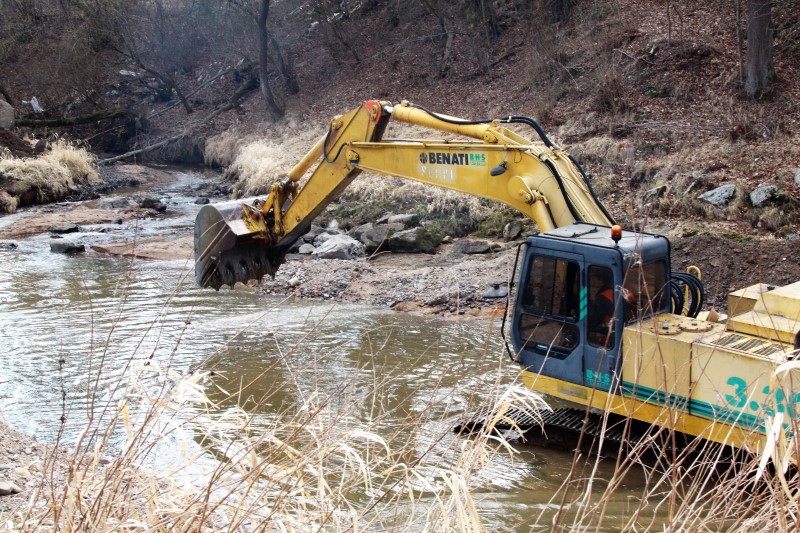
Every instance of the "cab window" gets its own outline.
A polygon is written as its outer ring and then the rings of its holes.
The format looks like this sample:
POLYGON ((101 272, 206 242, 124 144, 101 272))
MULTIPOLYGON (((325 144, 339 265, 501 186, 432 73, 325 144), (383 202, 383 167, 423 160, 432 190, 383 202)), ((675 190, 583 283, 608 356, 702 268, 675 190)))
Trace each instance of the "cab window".
POLYGON ((523 288, 522 311, 518 327, 521 336, 529 348, 533 347, 536 351, 550 353, 555 357, 568 355, 579 343, 579 329, 577 325, 579 302, 580 270, 576 262, 544 256, 536 256, 532 262, 523 288))
POLYGON ((625 313, 626 323, 632 323, 663 311, 666 297, 665 290, 668 281, 666 263, 662 261, 656 261, 648 264, 636 263, 627 269, 623 284, 627 297, 625 301, 625 313))

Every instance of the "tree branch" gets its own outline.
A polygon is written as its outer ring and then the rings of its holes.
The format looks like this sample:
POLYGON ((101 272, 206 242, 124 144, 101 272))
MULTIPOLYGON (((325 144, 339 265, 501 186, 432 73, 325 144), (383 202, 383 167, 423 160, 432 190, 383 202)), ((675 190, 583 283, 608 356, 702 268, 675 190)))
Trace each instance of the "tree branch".
POLYGON ((99 165, 106 165, 145 153, 153 151, 168 145, 185 137, 217 116, 238 106, 240 101, 244 96, 258 88, 258 78, 252 75, 249 79, 242 83, 226 104, 215 110, 196 123, 189 126, 183 132, 163 140, 151 145, 116 156, 98 161, 99 165))

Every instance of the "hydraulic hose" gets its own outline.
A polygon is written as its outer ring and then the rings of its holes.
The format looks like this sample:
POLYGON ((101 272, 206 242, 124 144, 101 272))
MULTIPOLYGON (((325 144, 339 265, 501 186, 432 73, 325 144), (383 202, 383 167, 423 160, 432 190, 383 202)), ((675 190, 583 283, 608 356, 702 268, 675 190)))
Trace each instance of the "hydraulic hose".
POLYGON ((452 124, 466 125, 489 124, 496 120, 501 123, 516 123, 525 124, 534 129, 544 144, 549 148, 554 148, 554 144, 550 140, 542 128, 534 119, 524 116, 510 116, 498 119, 490 119, 470 120, 456 119, 438 114, 418 104, 410 103, 407 105, 418 109, 441 121, 452 124))
POLYGON ((695 275, 684 272, 672 272, 670 282, 670 293, 672 304, 672 311, 676 314, 682 314, 683 310, 687 303, 684 296, 685 289, 688 289, 688 299, 687 316, 691 318, 696 318, 702 309, 705 297, 703 284, 695 275))

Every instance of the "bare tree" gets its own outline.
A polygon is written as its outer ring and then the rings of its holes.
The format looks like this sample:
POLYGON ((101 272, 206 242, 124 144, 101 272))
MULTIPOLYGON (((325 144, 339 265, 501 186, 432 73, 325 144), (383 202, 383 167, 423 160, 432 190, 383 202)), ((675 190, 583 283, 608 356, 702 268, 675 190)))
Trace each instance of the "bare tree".
POLYGON ((747 56, 746 77, 744 87, 745 95, 750 98, 754 98, 762 94, 771 84, 775 75, 772 52, 773 44, 773 31, 771 18, 772 0, 748 0, 747 50, 747 56))
POLYGON ((563 22, 567 20, 573 6, 574 0, 547 0, 547 6, 552 22, 563 22))
POLYGON ((500 27, 496 10, 493 4, 490 0, 472 0, 472 7, 478 19, 479 25, 484 31, 487 40, 492 40, 500 34, 500 27))
POLYGON ((312 0, 311 4, 316 21, 323 26, 328 28, 335 40, 339 42, 350 54, 356 63, 360 63, 362 59, 358 51, 357 46, 352 43, 352 39, 347 33, 343 27, 343 21, 350 17, 350 13, 346 8, 345 3, 338 0, 312 0))
POLYGON ((260 88, 268 110, 275 121, 279 119, 285 114, 285 104, 281 101, 277 100, 269 84, 269 45, 270 41, 267 26, 267 22, 269 14, 270 0, 261 0, 258 20, 259 42, 259 66, 260 88))
POLYGON ((440 75, 444 75, 449 67, 449 61, 451 54, 451 49, 455 34, 452 22, 446 12, 446 9, 441 0, 422 0, 422 2, 429 11, 437 18, 444 37, 444 47, 440 61, 439 71, 440 75))

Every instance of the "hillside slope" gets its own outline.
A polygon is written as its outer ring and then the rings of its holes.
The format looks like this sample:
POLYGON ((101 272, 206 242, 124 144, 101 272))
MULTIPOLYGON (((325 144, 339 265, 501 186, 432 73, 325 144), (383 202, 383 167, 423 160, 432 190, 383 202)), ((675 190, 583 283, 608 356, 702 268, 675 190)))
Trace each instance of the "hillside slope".
MULTIPOLYGON (((366 99, 411 100, 438 111, 473 119, 515 114, 530 115, 584 164, 608 208, 629 224, 641 224, 653 218, 729 221, 740 231, 749 225, 780 236, 797 234, 800 168, 800 15, 791 1, 773 2, 775 82, 771 92, 756 102, 740 98, 740 69, 746 42, 738 45, 747 26, 742 14, 738 19, 733 4, 722 0, 680 1, 659 5, 631 0, 616 2, 494 2, 492 13, 472 11, 465 2, 331 2, 316 0, 302 3, 272 2, 268 26, 293 66, 299 91, 293 95, 273 69, 270 85, 287 110, 283 119, 273 120, 253 81, 255 58, 251 34, 255 20, 244 19, 238 35, 231 27, 214 26, 202 42, 183 25, 177 25, 167 54, 181 68, 172 72, 193 111, 189 113, 173 96, 163 96, 163 81, 151 75, 130 57, 114 53, 110 36, 85 45, 95 47, 102 72, 92 71, 92 98, 58 98, 47 83, 48 55, 33 53, 44 45, 32 42, 2 59, 16 75, 4 81, 5 91, 20 95, 41 94, 49 117, 71 117, 101 108, 121 109, 130 115, 66 128, 23 128, 21 132, 39 136, 58 132, 89 142, 96 152, 141 149, 178 135, 181 139, 138 157, 157 161, 202 162, 207 139, 224 132, 235 148, 215 163, 230 164, 238 148, 259 137, 280 146, 285 162, 267 162, 278 174, 303 154, 334 114, 344 112, 366 99), (737 184, 737 199, 721 210, 696 200, 697 195, 725 183, 737 184), (783 192, 779 200, 753 209, 746 195, 763 184, 775 185, 783 192), (655 201, 641 202, 644 191, 661 190, 655 201), (239 89, 244 96, 219 115, 239 89), (568 11, 557 11, 554 6, 570 6, 568 11)), ((154 42, 141 29, 136 43, 158 65, 154 42)), ((87 20, 71 12, 74 26, 87 20)), ((48 21, 59 22, 55 6, 48 21)), ((50 79, 61 88, 65 79, 50 79)))

